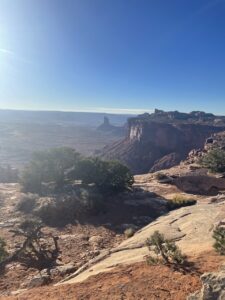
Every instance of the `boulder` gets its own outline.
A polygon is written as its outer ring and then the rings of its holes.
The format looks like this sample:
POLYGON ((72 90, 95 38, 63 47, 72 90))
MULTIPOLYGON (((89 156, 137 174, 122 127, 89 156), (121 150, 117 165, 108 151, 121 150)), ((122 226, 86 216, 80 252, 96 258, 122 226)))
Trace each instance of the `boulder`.
POLYGON ((27 284, 26 282, 26 287, 29 288, 33 288, 42 286, 48 283, 49 283, 50 279, 50 276, 48 275, 38 275, 34 276, 27 284))
POLYGON ((103 241, 103 237, 99 236, 93 236, 89 238, 89 243, 97 245, 101 244, 103 241))
POLYGON ((70 274, 70 273, 75 271, 76 270, 76 266, 75 268, 74 264, 70 263, 69 264, 58 266, 50 270, 50 274, 54 276, 54 275, 58 275, 58 274, 62 276, 67 275, 65 274, 70 274))
POLYGON ((186 300, 224 300, 225 298, 225 270, 221 270, 221 271, 216 273, 214 272, 210 273, 206 273, 201 276, 202 285, 203 285, 201 290, 195 293, 188 296, 186 300))

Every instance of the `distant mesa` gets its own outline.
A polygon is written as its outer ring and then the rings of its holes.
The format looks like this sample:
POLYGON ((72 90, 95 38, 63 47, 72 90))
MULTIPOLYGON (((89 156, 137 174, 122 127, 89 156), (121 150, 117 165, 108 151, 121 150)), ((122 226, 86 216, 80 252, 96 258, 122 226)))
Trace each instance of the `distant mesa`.
MULTIPOLYGON (((205 140, 215 133, 220 132, 225 130, 225 116, 216 116, 210 113, 206 113, 201 111, 194 111, 190 113, 184 113, 176 111, 165 112, 165 111, 156 109, 152 114, 147 113, 134 117, 128 119, 127 135, 124 139, 117 142, 104 148, 101 154, 105 159, 116 159, 126 164, 134 174, 139 174, 158 171, 162 169, 169 168, 178 164, 181 160, 185 159, 191 150, 204 147, 205 140)), ((103 124, 106 128, 110 126, 106 120, 103 124)))
POLYGON ((105 116, 104 115, 104 120, 102 124, 97 128, 97 130, 104 131, 112 131, 116 129, 117 127, 110 124, 109 118, 105 116))
POLYGON ((202 111, 193 111, 189 113, 185 113, 177 111, 169 111, 167 112, 162 110, 156 109, 155 109, 154 113, 150 114, 148 112, 138 116, 138 118, 145 120, 154 120, 162 122, 175 122, 204 123, 211 123, 211 125, 218 123, 218 120, 223 122, 224 124, 225 118, 225 117, 218 117, 211 113, 206 113, 202 111))
POLYGON ((122 137, 125 135, 126 129, 125 125, 123 126, 115 126, 111 124, 108 117, 106 116, 104 116, 104 120, 102 124, 99 126, 97 128, 98 131, 107 132, 115 134, 122 137))

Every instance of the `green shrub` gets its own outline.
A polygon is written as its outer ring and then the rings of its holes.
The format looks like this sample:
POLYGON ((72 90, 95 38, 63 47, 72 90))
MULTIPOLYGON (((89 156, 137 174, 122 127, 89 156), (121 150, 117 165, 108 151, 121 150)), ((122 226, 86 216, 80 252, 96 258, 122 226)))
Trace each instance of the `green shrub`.
POLYGON ((168 200, 168 205, 169 209, 176 209, 182 207, 194 205, 198 202, 194 199, 191 199, 187 198, 184 196, 180 194, 176 194, 178 195, 175 195, 172 199, 168 200))
POLYGON ((146 244, 148 246, 149 250, 154 252, 156 256, 157 257, 153 257, 150 255, 147 256, 147 263, 150 264, 156 264, 160 263, 169 264, 176 264, 181 265, 185 263, 186 259, 186 257, 182 254, 180 249, 176 246, 175 242, 165 239, 164 235, 159 233, 158 231, 155 231, 151 237, 147 239, 146 244))
POLYGON ((134 181, 133 177, 128 168, 119 162, 115 161, 104 161, 98 158, 87 158, 79 161, 73 171, 69 173, 70 178, 77 180, 81 180, 83 184, 94 184, 100 192, 105 193, 114 193, 121 192, 131 187, 134 181))
POLYGON ((217 148, 214 148, 204 155, 199 161, 200 165, 208 169, 212 172, 225 172, 225 151, 221 149, 217 148))
POLYGON ((104 161, 98 158, 81 158, 79 154, 72 149, 68 148, 57 148, 47 151, 43 151, 35 153, 31 161, 22 174, 20 181, 24 192, 28 192, 42 194, 45 189, 46 184, 55 183, 56 189, 62 188, 67 180, 80 180, 84 184, 94 184, 101 193, 117 193, 131 187, 134 181, 133 177, 128 168, 122 164, 116 161, 104 161))
POLYGON ((104 203, 102 195, 92 186, 84 188, 78 186, 73 189, 73 194, 62 194, 56 195, 52 197, 43 197, 39 199, 35 208, 32 213, 43 221, 42 222, 48 225, 53 226, 63 226, 69 223, 73 223, 77 221, 77 220, 81 221, 86 220, 88 215, 95 215, 104 211, 104 203))
POLYGON ((6 250, 6 244, 4 240, 5 239, 0 238, 0 263, 5 260, 8 255, 7 251, 6 250))
POLYGON ((217 226, 213 232, 213 237, 215 240, 215 241, 214 245, 213 245, 216 251, 221 255, 225 255, 225 228, 223 227, 217 226))
POLYGON ((46 151, 35 152, 32 159, 22 174, 20 181, 22 185, 25 192, 40 193, 42 192, 42 183, 55 182, 58 188, 63 185, 66 178, 66 172, 76 164, 79 158, 79 154, 73 149, 65 147, 61 148, 57 148, 46 151))

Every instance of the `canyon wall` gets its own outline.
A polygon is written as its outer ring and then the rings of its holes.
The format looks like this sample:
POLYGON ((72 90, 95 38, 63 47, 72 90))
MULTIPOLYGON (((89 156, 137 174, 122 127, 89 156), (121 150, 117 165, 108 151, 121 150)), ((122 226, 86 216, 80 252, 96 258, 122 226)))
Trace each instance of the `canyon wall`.
POLYGON ((175 119, 157 120, 156 116, 152 117, 146 114, 135 118, 130 118, 128 121, 128 129, 126 137, 122 140, 106 147, 103 149, 102 154, 105 159, 116 159, 126 164, 134 174, 138 174, 156 171, 174 166, 184 159, 192 149, 197 149, 203 147, 206 139, 215 133, 225 130, 225 124, 215 125, 205 119, 204 122, 190 121, 182 121, 175 119))

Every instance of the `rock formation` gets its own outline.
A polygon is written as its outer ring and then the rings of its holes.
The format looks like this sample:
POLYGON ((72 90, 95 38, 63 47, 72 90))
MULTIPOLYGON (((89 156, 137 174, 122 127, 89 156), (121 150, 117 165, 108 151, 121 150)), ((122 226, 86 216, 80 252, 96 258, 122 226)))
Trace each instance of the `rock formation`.
POLYGON ((126 138, 122 140, 104 148, 101 154, 107 159, 118 159, 130 167, 134 174, 138 174, 157 171, 177 165, 180 161, 186 157, 190 150, 203 147, 205 140, 213 134, 221 131, 225 129, 225 117, 217 117, 212 114, 207 114, 203 112, 193 112, 189 114, 176 112, 166 112, 157 110, 152 114, 144 114, 128 120, 128 132, 126 138))
POLYGON ((122 136, 120 137, 124 136, 125 132, 125 126, 115 126, 111 124, 108 117, 106 116, 105 115, 103 123, 99 126, 97 128, 98 131, 107 132, 112 132, 117 135, 122 136))
POLYGON ((201 276, 202 285, 203 285, 201 290, 191 295, 186 299, 189 300, 221 300, 225 299, 225 267, 223 266, 219 272, 212 272, 206 273, 201 276))
POLYGON ((114 129, 114 126, 110 124, 109 119, 109 118, 105 116, 104 119, 103 124, 100 125, 97 129, 97 130, 106 131, 110 131, 114 129))
POLYGON ((184 163, 187 164, 192 164, 198 162, 199 158, 203 157, 202 156, 213 148, 218 148, 222 150, 225 150, 225 131, 224 131, 217 133, 213 134, 208 138, 207 138, 205 143, 202 149, 194 149, 190 151, 187 158, 184 163))
POLYGON ((119 265, 130 264, 137 262, 143 261, 149 252, 146 246, 146 239, 150 237, 156 230, 164 234, 167 239, 175 241, 183 253, 189 255, 197 255, 205 251, 212 250, 212 246, 214 242, 212 236, 213 228, 220 222, 224 222, 225 216, 225 196, 218 203, 214 202, 212 203, 211 198, 208 198, 208 202, 200 203, 196 205, 188 207, 184 207, 178 210, 173 211, 166 215, 160 217, 156 220, 140 230, 132 237, 124 241, 117 247, 110 250, 105 250, 94 260, 83 266, 67 279, 64 283, 71 283, 80 282, 86 279, 90 276, 109 271, 119 265))
POLYGON ((225 190, 225 179, 223 178, 217 178, 213 176, 203 175, 196 172, 193 172, 193 174, 190 174, 176 178, 174 179, 173 183, 182 191, 188 193, 200 195, 217 195, 219 191, 224 190, 225 190))

